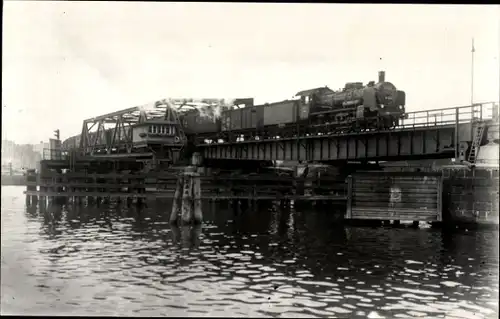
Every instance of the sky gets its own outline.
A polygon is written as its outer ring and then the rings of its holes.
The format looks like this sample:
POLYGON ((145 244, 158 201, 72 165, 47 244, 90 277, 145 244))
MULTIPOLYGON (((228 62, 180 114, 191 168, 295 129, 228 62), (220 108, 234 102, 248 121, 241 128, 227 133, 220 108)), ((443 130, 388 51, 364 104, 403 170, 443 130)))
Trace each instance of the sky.
POLYGON ((474 102, 498 101, 500 97, 500 6, 486 5, 306 4, 210 3, 5 1, 3 11, 2 138, 22 143, 38 143, 53 137, 53 130, 60 129, 62 139, 79 134, 84 119, 114 111, 148 103, 167 97, 220 98, 254 97, 257 104, 290 98, 301 90, 327 85, 337 90, 347 82, 376 80, 378 70, 385 70, 387 80, 406 92, 408 111, 458 106, 471 104, 471 41, 475 40, 474 77, 474 102))

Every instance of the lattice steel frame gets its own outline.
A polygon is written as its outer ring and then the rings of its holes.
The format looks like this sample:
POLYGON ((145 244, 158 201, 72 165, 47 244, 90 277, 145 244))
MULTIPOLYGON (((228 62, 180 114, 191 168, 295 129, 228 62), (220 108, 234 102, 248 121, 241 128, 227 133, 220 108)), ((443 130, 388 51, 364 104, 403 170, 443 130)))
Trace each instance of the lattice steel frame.
POLYGON ((185 106, 190 107, 222 107, 230 105, 231 100, 227 101, 223 99, 181 99, 183 98, 172 99, 168 98, 157 101, 148 105, 134 107, 87 119, 83 121, 81 136, 79 147, 80 152, 87 155, 93 155, 98 151, 105 150, 107 154, 118 153, 124 153, 128 154, 145 150, 134 143, 132 137, 132 129, 135 125, 151 121, 159 121, 163 124, 171 125, 176 127, 176 134, 179 139, 178 147, 183 147, 186 142, 186 137, 182 125, 179 120, 179 113, 185 106), (106 136, 106 125, 110 124, 114 125, 114 132, 112 136, 106 136), (97 124, 97 132, 91 132, 91 131, 97 124))

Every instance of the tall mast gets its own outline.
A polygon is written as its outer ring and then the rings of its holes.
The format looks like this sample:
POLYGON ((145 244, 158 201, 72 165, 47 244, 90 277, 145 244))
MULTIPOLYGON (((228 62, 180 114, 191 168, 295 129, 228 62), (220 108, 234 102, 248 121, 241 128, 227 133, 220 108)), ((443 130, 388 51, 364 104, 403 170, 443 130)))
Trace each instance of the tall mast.
POLYGON ((475 51, 474 42, 474 38, 472 38, 471 57, 471 105, 473 105, 474 95, 474 55, 475 51))

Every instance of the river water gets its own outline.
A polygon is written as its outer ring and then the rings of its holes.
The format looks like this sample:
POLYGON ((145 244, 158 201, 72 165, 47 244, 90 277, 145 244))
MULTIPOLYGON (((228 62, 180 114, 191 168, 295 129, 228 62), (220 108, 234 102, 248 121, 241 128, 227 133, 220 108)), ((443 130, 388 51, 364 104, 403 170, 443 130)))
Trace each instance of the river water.
POLYGON ((203 226, 174 228, 168 225, 169 206, 160 203, 141 209, 113 204, 99 209, 95 208, 50 207, 45 211, 25 207, 22 187, 1 187, 1 314, 48 315, 87 315, 269 317, 334 317, 403 318, 407 317, 440 318, 498 318, 498 231, 462 231, 450 234, 432 228, 381 228, 336 226, 329 211, 284 211, 262 208, 255 212, 236 215, 225 209, 206 208, 203 226))

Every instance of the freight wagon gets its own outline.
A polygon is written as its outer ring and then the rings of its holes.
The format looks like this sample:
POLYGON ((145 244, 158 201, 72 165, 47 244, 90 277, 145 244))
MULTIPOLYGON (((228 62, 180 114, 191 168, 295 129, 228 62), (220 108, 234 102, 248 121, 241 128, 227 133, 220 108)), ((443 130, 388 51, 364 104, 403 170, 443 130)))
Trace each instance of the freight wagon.
POLYGON ((264 127, 275 126, 281 127, 293 124, 303 120, 307 120, 309 115, 309 106, 301 104, 299 100, 286 100, 267 104, 229 110, 222 112, 221 121, 221 130, 224 132, 232 131, 259 130, 263 129, 264 127))
POLYGON ((265 125, 264 120, 264 108, 261 104, 256 106, 252 106, 241 108, 237 108, 229 110, 222 112, 221 122, 222 126, 221 130, 225 132, 228 131, 235 131, 253 129, 260 129, 265 125))
POLYGON ((246 129, 254 129, 263 125, 262 120, 263 116, 262 111, 262 107, 254 106, 253 98, 235 99, 232 108, 224 108, 218 112, 214 109, 207 108, 202 111, 198 109, 192 109, 181 114, 181 120, 185 130, 186 134, 204 134, 215 133, 246 129))
POLYGON ((297 123, 304 120, 307 120, 309 116, 309 105, 303 103, 299 100, 286 100, 284 101, 278 102, 264 105, 263 120, 265 126, 285 126, 297 123))
POLYGON ((211 116, 203 116, 198 109, 193 109, 186 112, 181 116, 181 121, 183 125, 185 133, 189 135, 189 134, 210 133, 215 133, 219 132, 221 127, 220 123, 220 119, 213 115, 211 116))

